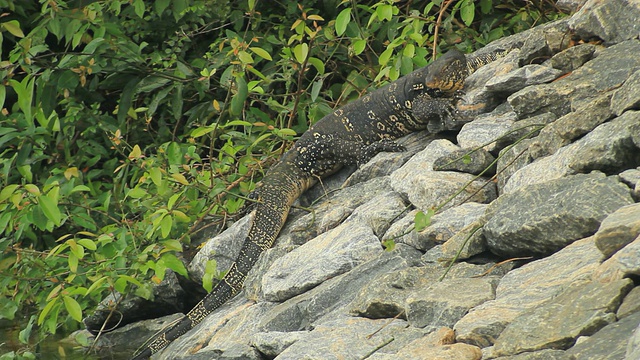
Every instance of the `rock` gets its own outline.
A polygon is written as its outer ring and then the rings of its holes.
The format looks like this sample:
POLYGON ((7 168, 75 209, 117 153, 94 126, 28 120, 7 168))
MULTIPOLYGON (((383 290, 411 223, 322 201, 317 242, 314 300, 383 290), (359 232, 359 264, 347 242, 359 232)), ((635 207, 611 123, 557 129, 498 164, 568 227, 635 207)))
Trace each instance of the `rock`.
POLYGON ((633 169, 629 169, 624 171, 619 174, 618 175, 623 183, 627 184, 629 187, 633 188, 639 181, 640 183, 640 166, 639 168, 633 169))
POLYGON ((440 243, 444 242, 475 221, 485 212, 487 205, 473 202, 469 202, 443 211, 432 216, 431 221, 431 225, 426 228, 421 232, 431 239, 435 242, 440 243))
POLYGON ((185 293, 183 289, 179 284, 176 274, 172 270, 168 270, 165 275, 165 278, 157 285, 153 287, 153 300, 147 300, 140 297, 126 297, 123 299, 121 294, 117 292, 113 292, 100 302, 95 312, 83 319, 83 323, 91 333, 96 334, 101 330, 106 331, 112 330, 116 327, 125 325, 134 322, 146 319, 168 315, 183 311, 185 304, 185 293), (117 310, 112 313, 112 308, 117 310))
POLYGON ((203 247, 198 252, 189 264, 188 269, 191 279, 202 284, 202 277, 204 276, 206 265, 209 260, 215 260, 218 271, 225 271, 229 269, 237 256, 249 230, 252 221, 253 213, 243 217, 222 233, 207 241, 203 247))
POLYGON ((283 246, 300 245, 337 226, 350 216, 356 208, 364 204, 379 195, 393 191, 388 177, 382 177, 380 178, 375 178, 365 182, 359 183, 328 195, 325 199, 315 206, 313 212, 308 212, 304 215, 294 219, 286 224, 276 242, 277 246, 283 246))
POLYGON ((482 115, 472 122, 464 125, 457 137, 459 146, 465 149, 473 149, 481 147, 490 152, 498 150, 497 140, 511 129, 517 119, 515 113, 509 112, 495 111, 497 112, 482 115))
POLYGON ((566 352, 561 350, 545 349, 544 350, 532 352, 527 352, 516 355, 493 358, 495 357, 483 357, 483 359, 509 360, 575 360, 574 358, 566 354, 566 352))
POLYGON ((614 93, 611 102, 611 108, 614 113, 619 116, 625 111, 630 109, 639 110, 640 108, 640 71, 637 71, 631 75, 625 83, 618 89, 614 93))
POLYGON ((588 61, 591 60, 596 50, 596 46, 589 43, 585 43, 570 47, 551 57, 550 64, 553 68, 560 70, 565 73, 571 72, 583 65, 588 61))
POLYGON ((507 257, 514 257, 532 255, 548 255, 576 240, 586 237, 595 233, 604 217, 622 207, 633 202, 626 187, 613 178, 608 178, 598 173, 575 175, 544 183, 531 185, 511 193, 505 194, 489 205, 485 215, 489 218, 484 228, 484 233, 489 249, 496 254, 507 257))
POLYGON ((260 360, 260 354, 250 346, 250 341, 259 330, 258 325, 261 318, 274 308, 274 304, 267 303, 253 304, 240 295, 226 303, 215 312, 206 317, 201 323, 195 326, 193 330, 175 340, 166 348, 158 354, 157 359, 191 359, 191 355, 197 355, 196 359, 216 358, 225 359, 250 359, 260 360))
POLYGON ((457 335, 455 340, 482 347, 491 346, 507 325, 523 314, 563 292, 570 284, 590 281, 591 276, 600 263, 602 255, 595 246, 593 238, 588 238, 575 242, 549 257, 535 261, 510 271, 501 280, 496 289, 496 298, 473 308, 458 322, 454 326, 457 335))
POLYGON ((632 140, 636 124, 640 124, 640 112, 630 111, 621 116, 599 126, 587 135, 575 142, 560 149, 553 155, 541 158, 513 173, 507 182, 504 188, 506 194, 526 185, 547 181, 578 173, 584 173, 595 170, 599 170, 606 173, 615 174, 622 170, 637 166, 640 162, 640 154, 632 140))
POLYGON ((466 79, 462 97, 456 106, 459 116, 465 119, 472 119, 481 114, 490 112, 500 104, 511 92, 490 91, 485 85, 490 81, 496 77, 504 76, 508 74, 519 67, 520 59, 520 49, 514 49, 504 57, 486 65, 477 70, 466 79))
POLYGON ((615 44, 625 40, 636 38, 640 32, 640 25, 637 20, 640 18, 640 5, 637 1, 629 0, 616 0, 612 1, 594 0, 589 0, 585 4, 579 11, 570 18, 569 25, 576 36, 585 40, 603 40, 606 45, 615 44))
POLYGON ((592 282, 571 286, 558 296, 544 303, 540 306, 514 319, 504 330, 495 342, 493 355, 513 355, 529 351, 536 351, 544 349, 566 349, 572 346, 579 336, 592 335, 607 324, 615 321, 615 313, 625 295, 633 286, 631 280, 627 279, 608 283, 592 282))
POLYGON ((595 98, 606 92, 621 86, 631 74, 640 68, 640 58, 634 55, 640 51, 640 42, 636 40, 629 40, 605 49, 595 58, 570 74, 552 83, 529 86, 509 96, 507 100, 520 119, 547 112, 552 112, 559 117, 568 113, 573 109, 578 109, 585 106, 595 98))
POLYGON ((345 181, 340 185, 347 187, 375 178, 389 175, 394 171, 401 167, 405 162, 418 152, 422 150, 431 142, 442 137, 437 134, 431 134, 427 131, 412 133, 397 140, 397 143, 405 147, 406 150, 402 152, 382 152, 377 154, 368 162, 359 168, 345 181))
POLYGON ((618 309, 616 315, 618 319, 621 319, 635 313, 640 311, 640 287, 636 286, 629 292, 618 309))
POLYGON ((640 358, 640 326, 638 326, 633 333, 630 339, 629 339, 624 360, 634 360, 640 358))
POLYGON ((345 223, 352 222, 359 222, 366 225, 371 228, 376 236, 382 236, 388 229, 392 222, 405 211, 406 205, 402 197, 397 193, 392 191, 378 195, 354 210, 352 214, 345 220, 345 223))
POLYGON ((495 285, 498 278, 494 277, 474 278, 470 279, 460 278, 455 279, 451 278, 440 282, 435 282, 426 288, 416 291, 406 299, 406 311, 407 319, 411 325, 418 327, 432 326, 430 327, 452 326, 472 308, 494 298, 495 294, 495 285))
POLYGON ((277 259, 282 257, 297 247, 295 246, 286 246, 280 245, 267 250, 261 254, 254 266, 249 272, 245 280, 243 288, 247 299, 255 301, 264 300, 264 294, 262 290, 262 279, 264 275, 277 259))
POLYGON ((584 107, 575 110, 565 115, 543 128, 540 133, 532 142, 530 146, 530 151, 531 155, 534 159, 553 154, 562 147, 569 144, 574 140, 583 135, 591 131, 599 125, 612 118, 613 114, 610 108, 610 103, 613 92, 605 92, 604 94, 596 98, 584 107))
POLYGON ((356 222, 347 222, 319 236, 275 261, 262 279, 262 288, 266 301, 282 301, 304 292, 316 286, 326 280, 348 271, 359 264, 375 256, 382 251, 379 240, 370 228, 356 222))
POLYGON ((503 194, 505 186, 512 175, 529 164, 534 160, 531 154, 530 148, 534 140, 532 139, 526 139, 518 143, 515 143, 504 148, 500 153, 498 158, 496 174, 497 176, 497 186, 499 194, 503 194))
POLYGON ((558 0, 556 4, 557 7, 565 12, 570 13, 576 12, 576 11, 582 7, 587 0, 558 0))
POLYGON ((498 141, 498 147, 503 148, 511 144, 519 142, 525 139, 531 138, 538 135, 541 129, 544 129, 546 125, 552 123, 556 120, 556 116, 551 113, 545 113, 531 117, 516 121, 511 127, 498 141))
POLYGON ((277 356, 292 344, 301 339, 307 332, 305 331, 279 332, 261 332, 254 335, 251 343, 260 353, 270 358, 274 358, 277 356))
POLYGON ((632 242, 616 252, 612 257, 603 262, 594 274, 594 279, 597 279, 601 281, 612 281, 616 279, 620 279, 632 275, 640 275, 640 235, 632 242))
POLYGON ((485 84, 487 90, 494 92, 502 92, 513 93, 522 89, 527 86, 545 83, 552 81, 562 74, 562 71, 554 68, 540 65, 531 64, 510 72, 504 75, 494 77, 485 84))
POLYGON ((381 239, 383 242, 392 240, 397 244, 405 244, 419 250, 426 250, 434 246, 436 244, 425 235, 414 230, 414 222, 415 216, 418 212, 418 210, 412 210, 393 223, 381 239))
POLYGON ((361 359, 399 338, 401 333, 407 331, 406 321, 396 320, 390 322, 386 319, 377 320, 343 317, 319 325, 295 342, 278 356, 279 360, 307 358, 318 359, 361 359))
POLYGON ((135 323, 129 324, 107 333, 103 333, 95 343, 94 348, 95 351, 102 354, 108 354, 116 358, 120 357, 125 358, 129 357, 145 342, 147 338, 169 325, 183 316, 182 314, 173 314, 149 320, 139 321, 135 323))
MULTIPOLYGON (((427 288, 438 281, 445 273, 446 267, 441 264, 430 263, 423 266, 410 268, 382 274, 361 289, 350 304, 350 314, 372 318, 396 317, 400 314, 401 318, 406 318, 406 302, 408 297, 421 289, 427 288)), ((481 275, 494 264, 474 265, 460 263, 453 266, 447 275, 447 279, 467 278, 481 275)), ((498 272, 497 277, 503 274, 498 272)))
POLYGON ((480 348, 470 345, 461 343, 432 347, 428 347, 421 344, 420 339, 418 339, 401 351, 389 357, 389 360, 472 360, 479 360, 483 357, 480 348))
POLYGON ((613 213, 606 217, 602 222, 595 236, 596 245, 605 256, 608 257, 634 240, 640 233, 640 203, 630 205, 621 207, 613 213))
POLYGON ((486 186, 481 179, 475 179, 473 175, 453 172, 437 172, 432 170, 433 162, 439 157, 457 149, 452 143, 442 140, 438 140, 433 142, 391 175, 391 185, 394 190, 405 196, 418 208, 424 210, 443 204, 461 188, 469 183, 463 191, 445 204, 444 208, 453 207, 463 201, 488 202, 495 198, 495 187, 491 185, 486 186))
POLYGON ((485 149, 481 148, 479 149, 460 149, 442 157, 437 159, 434 163, 434 170, 439 171, 455 171, 467 173, 475 175, 485 174, 489 175, 495 173, 495 157, 485 149))
POLYGON ((334 313, 345 316, 349 311, 346 307, 365 286, 373 286, 372 281, 381 275, 395 270, 417 265, 420 253, 400 244, 393 251, 380 253, 377 257, 358 266, 346 273, 328 280, 313 289, 277 305, 271 312, 261 319, 260 330, 265 331, 296 331, 308 328, 310 324, 321 318, 329 316, 334 313))
POLYGON ((420 232, 413 230, 413 224, 416 211, 411 212, 405 217, 394 223, 384 235, 382 239, 390 239, 394 238, 397 243, 403 243, 411 246, 419 250, 426 251, 438 243, 443 243, 459 231, 482 215, 487 205, 473 202, 469 202, 458 206, 447 209, 431 217, 431 224, 420 232), (408 230, 409 234, 405 234, 408 230))
POLYGON ((634 314, 604 327, 597 332, 566 351, 566 354, 572 356, 576 359, 588 358, 614 360, 615 359, 623 360, 627 351, 627 346, 628 340, 640 323, 640 312, 634 314))
POLYGON ((477 255, 487 250, 487 245, 486 240, 483 234, 482 228, 485 224, 483 219, 479 219, 467 225, 448 240, 442 245, 442 252, 443 256, 458 261, 471 258, 472 256, 477 255))

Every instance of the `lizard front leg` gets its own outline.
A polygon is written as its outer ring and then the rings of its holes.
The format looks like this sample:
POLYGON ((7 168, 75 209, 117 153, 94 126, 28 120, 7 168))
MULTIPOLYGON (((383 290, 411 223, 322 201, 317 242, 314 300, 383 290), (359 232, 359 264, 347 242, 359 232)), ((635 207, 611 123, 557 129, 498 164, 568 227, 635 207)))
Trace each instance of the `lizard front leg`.
POLYGON ((447 98, 433 98, 425 94, 417 97, 412 104, 412 114, 417 121, 426 125, 427 130, 431 133, 436 133, 449 130, 459 130, 463 125, 471 120, 461 116, 456 106, 461 97, 461 93, 456 93, 453 97, 447 98))

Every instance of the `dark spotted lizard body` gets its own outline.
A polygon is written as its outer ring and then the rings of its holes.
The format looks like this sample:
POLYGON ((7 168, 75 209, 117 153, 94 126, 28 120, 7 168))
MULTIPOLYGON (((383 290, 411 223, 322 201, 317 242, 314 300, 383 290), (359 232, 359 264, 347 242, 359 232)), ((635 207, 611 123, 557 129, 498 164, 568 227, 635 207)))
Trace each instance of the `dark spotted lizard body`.
POLYGON ((247 274, 263 251, 271 248, 285 221, 292 203, 321 177, 331 174, 344 165, 364 164, 379 152, 386 151, 394 152, 404 150, 392 140, 413 132, 427 129, 434 132, 459 129, 464 122, 456 119, 455 112, 456 92, 462 89, 467 76, 481 66, 503 55, 505 51, 497 51, 481 56, 468 58, 457 50, 451 50, 429 65, 419 69, 330 113, 311 127, 266 175, 256 188, 255 194, 254 220, 237 258, 226 275, 203 300, 176 323, 153 338, 139 351, 134 355, 134 360, 147 358, 165 347, 172 341, 191 329, 213 311, 240 292, 247 274))

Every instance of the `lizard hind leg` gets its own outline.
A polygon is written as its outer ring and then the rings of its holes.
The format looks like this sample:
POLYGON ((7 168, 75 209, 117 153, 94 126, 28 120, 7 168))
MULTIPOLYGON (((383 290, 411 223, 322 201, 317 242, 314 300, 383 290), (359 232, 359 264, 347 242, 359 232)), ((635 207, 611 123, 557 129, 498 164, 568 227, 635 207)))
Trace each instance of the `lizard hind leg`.
POLYGON ((323 176, 333 170, 340 165, 363 165, 379 152, 401 152, 406 150, 404 147, 389 139, 384 139, 368 144, 361 141, 344 139, 331 135, 323 135, 321 142, 317 141, 305 144, 299 151, 299 155, 295 163, 302 168, 302 170, 318 176, 323 176))

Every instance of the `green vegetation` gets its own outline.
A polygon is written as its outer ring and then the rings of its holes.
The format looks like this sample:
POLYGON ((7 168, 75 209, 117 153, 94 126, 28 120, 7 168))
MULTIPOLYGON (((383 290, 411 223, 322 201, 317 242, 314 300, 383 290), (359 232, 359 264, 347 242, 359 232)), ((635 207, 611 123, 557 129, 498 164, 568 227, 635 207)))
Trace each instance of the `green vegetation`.
POLYGON ((71 331, 81 326, 79 322, 110 290, 150 297, 152 284, 160 282, 168 269, 187 275, 179 255, 196 231, 205 226, 221 226, 241 209, 247 196, 266 169, 290 146, 295 137, 336 107, 428 63, 432 56, 454 46, 468 53, 496 39, 560 17, 549 0, 523 1, 508 0, 324 1, 120 0, 97 0, 38 1, 0 0, 0 201, 0 319, 27 318, 19 340, 25 348, 1 358, 33 358, 32 335, 71 331))

